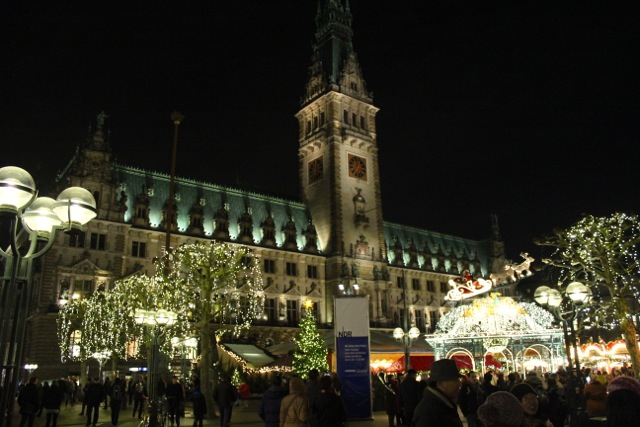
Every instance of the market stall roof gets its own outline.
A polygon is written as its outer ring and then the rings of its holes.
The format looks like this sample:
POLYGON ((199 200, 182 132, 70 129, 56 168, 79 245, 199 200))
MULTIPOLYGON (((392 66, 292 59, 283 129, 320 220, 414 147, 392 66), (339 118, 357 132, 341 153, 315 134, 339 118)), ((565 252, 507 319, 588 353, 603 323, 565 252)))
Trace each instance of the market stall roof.
MULTIPOLYGON (((434 355, 410 355, 411 368, 422 372, 430 370, 430 366, 434 361, 434 355)), ((397 360, 384 371, 394 373, 400 373, 405 371, 405 359, 404 356, 397 360)), ((471 369, 472 366, 469 357, 455 355, 451 358, 456 362, 458 369, 471 369)))
POLYGON ((263 349, 252 344, 224 343, 219 346, 228 353, 233 353, 241 359, 252 369, 259 368, 272 362, 276 359, 263 349))
MULTIPOLYGON (((392 331, 388 330, 382 330, 370 329, 370 353, 400 353, 404 351, 401 343, 395 340, 392 335, 392 331)), ((297 344, 292 340, 284 343, 274 345, 267 348, 270 353, 277 355, 281 355, 286 354, 297 349, 297 344)), ((424 338, 420 337, 411 345, 411 353, 422 354, 433 354, 433 348, 426 342, 424 338)), ((324 335, 325 346, 331 351, 335 351, 335 338, 333 329, 318 331, 324 335)))

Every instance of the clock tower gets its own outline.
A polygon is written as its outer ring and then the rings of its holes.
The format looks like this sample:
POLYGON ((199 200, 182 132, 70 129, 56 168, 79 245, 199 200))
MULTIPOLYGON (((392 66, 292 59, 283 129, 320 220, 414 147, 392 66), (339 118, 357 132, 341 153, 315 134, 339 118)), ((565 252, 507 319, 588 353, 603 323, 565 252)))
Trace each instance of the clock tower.
POLYGON ((367 89, 352 43, 351 15, 348 0, 320 0, 316 17, 316 39, 307 84, 300 111, 296 114, 299 124, 299 159, 301 186, 305 203, 309 206, 317 232, 321 250, 330 257, 339 256, 379 261, 387 259, 384 240, 375 116, 378 110, 373 104, 372 96, 367 89))

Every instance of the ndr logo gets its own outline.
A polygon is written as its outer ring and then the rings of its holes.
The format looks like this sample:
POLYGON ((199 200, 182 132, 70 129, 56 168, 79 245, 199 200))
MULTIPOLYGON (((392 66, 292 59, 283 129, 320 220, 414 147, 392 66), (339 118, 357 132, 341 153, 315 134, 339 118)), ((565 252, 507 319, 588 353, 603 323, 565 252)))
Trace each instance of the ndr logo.
POLYGON ((339 331, 338 333, 338 337, 352 337, 352 331, 345 331, 343 327, 342 331, 339 331))

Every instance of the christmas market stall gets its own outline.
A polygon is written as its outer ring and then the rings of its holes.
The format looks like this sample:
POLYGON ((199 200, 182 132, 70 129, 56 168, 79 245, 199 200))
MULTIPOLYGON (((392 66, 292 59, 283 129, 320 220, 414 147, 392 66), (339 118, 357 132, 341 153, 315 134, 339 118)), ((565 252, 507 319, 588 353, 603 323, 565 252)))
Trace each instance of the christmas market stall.
POLYGON ((441 318, 436 327, 436 332, 425 337, 426 341, 434 348, 434 359, 466 357, 473 370, 482 371, 490 368, 522 372, 534 370, 541 372, 553 371, 559 366, 565 364, 564 343, 562 330, 553 327, 554 318, 551 313, 533 303, 517 302, 511 298, 501 296, 497 292, 488 297, 471 300, 471 303, 458 306, 441 318))

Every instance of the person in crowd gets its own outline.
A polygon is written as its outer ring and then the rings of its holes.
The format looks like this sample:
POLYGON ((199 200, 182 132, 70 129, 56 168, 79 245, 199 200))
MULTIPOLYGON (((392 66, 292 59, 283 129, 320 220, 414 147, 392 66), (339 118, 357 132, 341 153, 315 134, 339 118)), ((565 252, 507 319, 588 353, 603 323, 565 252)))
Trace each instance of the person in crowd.
POLYGON ((180 418, 185 399, 183 387, 178 381, 178 376, 173 376, 170 383, 166 386, 166 393, 168 408, 170 426, 174 426, 174 419, 176 427, 180 427, 180 418))
POLYGON ((477 414, 482 426, 487 427, 521 427, 524 419, 524 414, 522 406, 516 397, 509 392, 503 391, 498 391, 491 394, 478 409, 477 414))
POLYGON ((41 404, 37 413, 36 414, 37 418, 41 416, 43 412, 43 407, 42 403, 44 394, 48 392, 50 387, 49 382, 45 381, 38 388, 38 393, 39 393, 38 397, 41 404))
POLYGON ((508 374, 506 383, 505 384, 504 389, 501 391, 508 391, 519 382, 519 377, 516 373, 512 372, 508 374))
POLYGON ((220 427, 226 427, 230 423, 233 407, 233 403, 238 399, 236 388, 231 383, 230 377, 225 375, 220 380, 213 392, 213 398, 218 406, 220 413, 220 427))
POLYGON ((43 390, 42 406, 46 415, 46 420, 45 427, 56 427, 61 405, 65 395, 65 391, 60 386, 58 381, 54 381, 50 387, 46 390, 43 390))
POLYGON ((305 394, 305 385, 302 379, 296 376, 291 378, 289 382, 289 394, 284 397, 281 403, 279 420, 280 418, 280 427, 307 427, 309 424, 309 416, 310 412, 309 407, 309 403, 305 394))
POLYGON ((133 408, 133 417, 135 418, 137 413, 138 420, 142 418, 142 413, 147 396, 146 388, 142 378, 138 378, 135 383, 132 384, 133 408))
POLYGON ((417 373, 416 369, 409 369, 406 374, 405 378, 399 386, 403 404, 403 414, 406 425, 411 425, 415 409, 419 402, 422 395, 423 388, 421 384, 416 381, 417 373))
POLYGON ((244 378, 237 388, 239 398, 237 403, 238 405, 242 405, 246 407, 248 407, 249 397, 250 399, 251 394, 251 390, 249 385, 244 378))
POLYGON ((459 393, 457 402, 461 410, 467 421, 468 427, 482 427, 478 420, 477 409, 485 400, 485 393, 483 387, 480 386, 478 378, 478 373, 474 371, 469 371, 466 376, 467 380, 462 385, 459 393))
POLYGON ((99 411, 101 404, 105 398, 105 391, 104 386, 101 382, 99 377, 95 377, 88 387, 85 395, 86 405, 86 426, 92 425, 96 427, 99 417, 99 411))
POLYGON ((524 414, 524 419, 522 427, 554 427, 548 419, 541 417, 539 410, 540 410, 537 391, 530 385, 524 382, 513 387, 510 392, 518 399, 522 406, 524 414))
POLYGON ((607 407, 606 403, 607 393, 607 387, 598 381, 598 379, 594 378, 584 387, 584 396, 586 403, 586 412, 589 417, 601 417, 606 415, 607 407))
POLYGON ((20 427, 25 427, 26 424, 29 427, 33 427, 36 414, 40 408, 41 403, 39 395, 38 384, 39 381, 37 377, 31 377, 28 383, 20 391, 18 395, 18 401, 21 416, 20 427))
POLYGON ((84 415, 86 409, 87 403, 86 398, 86 394, 91 383, 91 379, 87 379, 87 380, 82 388, 82 393, 81 391, 82 397, 82 402, 81 411, 78 415, 84 415))
POLYGON ((547 384, 547 388, 546 392, 549 399, 549 405, 548 409, 549 415, 549 419, 554 427, 564 427, 568 412, 568 405, 564 387, 557 381, 558 375, 554 373, 555 374, 550 375, 547 384))
POLYGON ((163 396, 166 396, 166 391, 169 384, 169 383, 166 376, 162 376, 159 380, 158 382, 157 389, 157 395, 159 398, 163 396))
POLYGON ((611 380, 607 387, 608 392, 607 403, 607 427, 640 427, 640 383, 632 377, 623 376, 619 376, 611 380))
POLYGON ((396 377, 392 374, 387 374, 385 380, 384 406, 388 419, 389 427, 395 427, 394 421, 398 425, 404 424, 402 417, 403 412, 399 386, 398 385, 396 377))
POLYGON ((192 392, 193 418, 194 418, 193 427, 203 427, 203 419, 207 412, 206 399, 200 388, 199 382, 194 388, 192 392))
POLYGON ((106 377, 103 384, 105 391, 104 409, 108 409, 109 405, 108 404, 110 398, 111 392, 111 388, 112 384, 110 378, 106 377))
POLYGON ((272 380, 272 383, 268 389, 264 392, 263 397, 259 406, 258 413, 260 417, 264 422, 266 427, 280 427, 280 422, 279 416, 280 414, 280 407, 282 399, 286 396, 288 392, 282 385, 282 378, 280 374, 275 374, 272 380))
POLYGON ((491 372, 486 372, 483 377, 483 381, 481 387, 483 388, 485 396, 486 397, 497 391, 499 391, 499 388, 493 383, 494 379, 493 373, 491 372))
POLYGON ((463 424, 459 417, 456 403, 460 387, 460 379, 462 376, 459 372, 455 362, 450 359, 441 359, 432 363, 429 378, 427 381, 427 386, 420 401, 416 407, 413 416, 413 424, 409 424, 415 427, 429 427, 433 426, 444 427, 462 427, 463 424))
POLYGON ((309 403, 309 414, 310 418, 309 421, 310 427, 318 427, 318 424, 315 415, 312 411, 313 406, 315 405, 315 401, 319 393, 319 371, 315 368, 308 371, 308 379, 305 388, 305 392, 307 400, 309 403))
POLYGON ((68 379, 64 381, 65 401, 65 407, 68 407, 70 404, 72 407, 75 403, 75 383, 72 379, 68 379))
POLYGON ((311 411, 317 415, 318 425, 325 427, 342 427, 347 418, 347 415, 341 397, 336 394, 333 385, 332 376, 322 376, 319 381, 319 394, 311 411))
POLYGON ((125 391, 125 387, 122 381, 119 377, 116 377, 113 383, 110 388, 110 396, 111 418, 111 422, 114 427, 118 424, 120 410, 122 409, 123 402, 126 401, 125 391))

